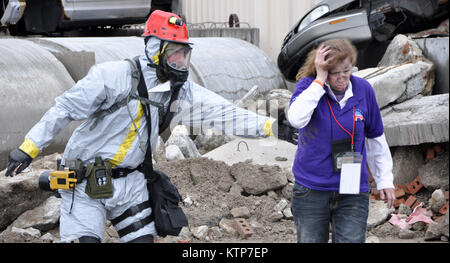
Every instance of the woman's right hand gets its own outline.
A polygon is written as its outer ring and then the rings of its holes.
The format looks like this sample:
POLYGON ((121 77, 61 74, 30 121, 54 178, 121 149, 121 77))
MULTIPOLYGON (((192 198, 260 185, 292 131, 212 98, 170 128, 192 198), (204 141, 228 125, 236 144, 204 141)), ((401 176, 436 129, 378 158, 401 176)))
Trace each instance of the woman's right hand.
POLYGON ((316 54, 314 64, 315 62, 316 75, 316 79, 322 83, 323 83, 327 80, 328 74, 328 70, 327 72, 326 67, 328 63, 326 57, 330 52, 331 50, 332 49, 328 46, 320 45, 318 49, 316 54))

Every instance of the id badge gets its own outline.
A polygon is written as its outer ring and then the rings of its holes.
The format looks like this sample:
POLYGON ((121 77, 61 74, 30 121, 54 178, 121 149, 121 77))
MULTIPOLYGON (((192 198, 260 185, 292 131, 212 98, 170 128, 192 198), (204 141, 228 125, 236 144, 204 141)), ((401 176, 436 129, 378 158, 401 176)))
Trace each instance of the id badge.
POLYGON ((341 172, 342 164, 342 158, 345 153, 350 152, 351 152, 351 140, 352 139, 348 138, 346 139, 333 141, 332 144, 332 151, 333 165, 333 169, 334 173, 339 173, 341 172))
POLYGON ((339 155, 338 160, 341 167, 339 193, 342 194, 359 194, 360 190, 361 165, 363 157, 359 152, 346 152, 339 155))

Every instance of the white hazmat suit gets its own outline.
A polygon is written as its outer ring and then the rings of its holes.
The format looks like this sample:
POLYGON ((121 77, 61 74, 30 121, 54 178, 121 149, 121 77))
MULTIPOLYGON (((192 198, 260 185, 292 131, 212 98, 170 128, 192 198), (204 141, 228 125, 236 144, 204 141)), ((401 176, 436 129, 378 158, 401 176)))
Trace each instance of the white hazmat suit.
MULTIPOLYGON (((95 157, 100 156, 104 160, 109 160, 113 168, 136 168, 144 161, 145 149, 141 149, 140 145, 146 145, 148 136, 146 120, 141 102, 135 99, 130 100, 128 106, 124 106, 98 120, 92 116, 96 112, 107 109, 126 98, 132 89, 131 67, 128 61, 117 61, 94 65, 86 76, 73 87, 55 99, 55 104, 27 134, 24 142, 32 151, 34 156, 47 147, 55 136, 72 120, 85 120, 73 133, 66 146, 62 161, 63 165, 69 160, 80 159, 84 166, 95 162, 95 157)), ((137 170, 124 177, 112 180, 114 192, 112 197, 107 199, 91 199, 85 192, 86 180, 78 184, 74 190, 59 190, 62 198, 60 225, 61 242, 69 242, 83 236, 95 237, 100 240, 103 238, 106 220, 114 219, 130 208, 146 201, 149 196, 144 175, 137 170)), ((230 134, 252 137, 265 136, 270 133, 264 131, 270 121, 268 117, 258 115, 236 106, 220 96, 188 80, 180 89, 179 96, 181 112, 176 113, 172 123, 182 124, 204 129, 215 128, 230 134)), ((145 54, 139 60, 149 95, 149 100, 164 104, 167 110, 170 100, 170 85, 162 85, 157 78, 155 68, 150 67, 145 54)), ((154 222, 143 225, 137 230, 121 237, 120 242, 129 242, 141 236, 150 234, 156 237, 154 222)), ((147 207, 138 213, 116 224, 115 228, 119 231, 134 223, 147 218, 152 214, 151 208, 147 207)), ((159 120, 158 107, 151 105, 150 109, 151 113, 151 147, 155 149, 159 132, 159 120)), ((146 45, 147 54, 150 59, 159 52, 160 40, 151 36, 146 45)))

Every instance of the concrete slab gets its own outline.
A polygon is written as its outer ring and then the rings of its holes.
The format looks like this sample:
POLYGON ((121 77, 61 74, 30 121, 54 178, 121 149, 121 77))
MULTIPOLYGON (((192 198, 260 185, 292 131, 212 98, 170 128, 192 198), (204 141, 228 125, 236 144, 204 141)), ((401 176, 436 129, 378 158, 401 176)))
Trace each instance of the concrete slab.
POLYGON ((291 169, 297 148, 297 146, 282 140, 271 137, 269 138, 238 138, 202 156, 215 160, 224 162, 230 165, 248 160, 252 160, 252 163, 263 165, 276 165, 286 169, 291 169))
POLYGON ((433 88, 433 94, 440 94, 449 93, 449 37, 441 37, 437 38, 428 38, 414 39, 422 50, 424 55, 435 64, 435 85, 433 88))
POLYGON ((419 94, 431 94, 431 88, 434 83, 433 70, 433 66, 432 62, 418 61, 414 63, 409 63, 385 67, 369 68, 353 73, 356 76, 364 78, 371 84, 374 89, 379 107, 382 108, 393 102, 398 103, 409 99, 419 94))
POLYGON ((415 145, 426 143, 437 143, 449 141, 449 94, 427 96, 418 96, 413 99, 404 102, 387 108, 381 111, 387 141, 390 147, 396 146, 415 145))

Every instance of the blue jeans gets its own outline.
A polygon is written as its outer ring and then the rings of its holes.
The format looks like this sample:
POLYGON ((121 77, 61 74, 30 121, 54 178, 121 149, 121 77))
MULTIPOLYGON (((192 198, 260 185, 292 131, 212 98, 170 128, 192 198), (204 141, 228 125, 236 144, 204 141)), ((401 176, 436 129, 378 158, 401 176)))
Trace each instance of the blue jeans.
POLYGON ((330 223, 331 224, 332 240, 333 243, 365 243, 365 237, 369 206, 369 193, 362 193, 355 195, 351 195, 339 194, 339 192, 325 191, 310 189, 299 184, 296 182, 293 189, 291 210, 293 215, 297 231, 297 241, 300 243, 327 243, 329 238, 330 223))

